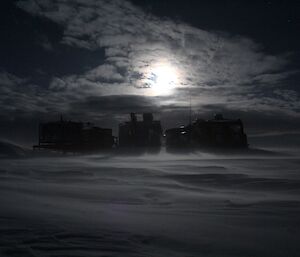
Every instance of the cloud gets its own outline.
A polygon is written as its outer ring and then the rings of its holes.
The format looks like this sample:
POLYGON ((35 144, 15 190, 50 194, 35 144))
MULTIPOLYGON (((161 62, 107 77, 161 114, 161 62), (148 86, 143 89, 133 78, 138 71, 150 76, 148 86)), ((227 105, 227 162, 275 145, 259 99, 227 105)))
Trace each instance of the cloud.
MULTIPOLYGON (((284 53, 276 56, 265 52, 263 46, 249 38, 238 35, 233 35, 223 32, 206 31, 181 22, 164 19, 152 15, 124 0, 75 0, 71 2, 63 0, 45 0, 41 1, 27 0, 17 2, 18 6, 32 15, 46 18, 60 25, 63 30, 62 43, 74 47, 88 49, 92 51, 100 48, 105 50, 105 60, 99 60, 99 65, 91 68, 80 74, 70 74, 60 77, 54 77, 49 86, 42 94, 45 99, 43 105, 46 110, 60 109, 67 109, 77 104, 87 111, 89 106, 92 110, 96 104, 91 104, 93 97, 104 99, 110 99, 114 105, 106 104, 114 110, 125 108, 121 101, 115 101, 115 96, 121 97, 135 101, 148 96, 151 100, 155 96, 149 87, 149 76, 156 64, 164 64, 174 68, 177 72, 178 79, 176 88, 169 97, 158 97, 160 106, 167 109, 178 108, 186 108, 189 104, 189 94, 192 95, 193 108, 197 111, 206 106, 221 106, 225 108, 234 110, 279 112, 291 115, 299 115, 299 99, 298 92, 286 89, 286 80, 298 71, 286 71, 290 56, 284 53), (60 100, 65 104, 64 108, 59 104, 55 106, 60 100)), ((145 101, 138 103, 147 105, 145 101)), ((131 102, 125 102, 130 106, 131 102)))
POLYGON ((1 116, 6 116, 10 118, 13 113, 23 113, 31 111, 32 104, 35 98, 38 97, 35 91, 35 88, 31 87, 27 87, 25 91, 24 86, 27 81, 25 78, 21 78, 15 75, 2 70, 0 73, 0 98, 1 116))
POLYGON ((266 85, 277 86, 278 84, 278 83, 282 82, 286 79, 287 79, 291 76, 298 73, 300 71, 294 70, 292 71, 286 71, 275 73, 267 73, 261 74, 253 78, 253 81, 260 84, 266 85))
POLYGON ((119 73, 118 72, 116 67, 112 65, 106 64, 102 65, 101 65, 87 72, 85 76, 88 79, 95 82, 99 81, 102 82, 104 81, 109 82, 120 82, 124 81, 124 80, 123 76, 119 73))
POLYGON ((111 96, 94 96, 88 97, 80 101, 72 103, 71 106, 74 112, 81 113, 89 113, 93 112, 95 116, 96 115, 105 115, 109 114, 113 115, 118 114, 127 114, 132 112, 136 112, 140 113, 145 112, 159 112, 159 106, 156 102, 155 99, 147 97, 134 95, 113 95, 111 96))
POLYGON ((7 88, 15 86, 16 84, 20 84, 25 82, 27 80, 23 78, 20 78, 14 75, 3 70, 1 71, 0 72, 0 85, 2 90, 6 90, 4 89, 7 88))
POLYGON ((28 79, 19 77, 13 74, 9 73, 5 71, 0 71, 0 107, 1 113, 0 117, 3 119, 13 120, 26 117, 38 117, 52 113, 58 113, 62 112, 68 108, 68 105, 65 105, 66 95, 62 95, 42 88, 37 85, 31 83, 28 79))

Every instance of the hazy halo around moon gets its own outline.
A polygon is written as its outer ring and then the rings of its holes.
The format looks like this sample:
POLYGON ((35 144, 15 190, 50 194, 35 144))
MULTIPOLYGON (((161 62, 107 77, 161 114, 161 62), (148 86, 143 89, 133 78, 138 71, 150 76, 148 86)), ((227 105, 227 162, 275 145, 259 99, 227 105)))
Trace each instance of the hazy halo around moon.
POLYGON ((149 67, 148 68, 145 75, 145 82, 148 86, 147 94, 152 95, 170 95, 178 85, 179 83, 179 73, 177 69, 169 63, 167 62, 161 62, 154 64, 149 67))

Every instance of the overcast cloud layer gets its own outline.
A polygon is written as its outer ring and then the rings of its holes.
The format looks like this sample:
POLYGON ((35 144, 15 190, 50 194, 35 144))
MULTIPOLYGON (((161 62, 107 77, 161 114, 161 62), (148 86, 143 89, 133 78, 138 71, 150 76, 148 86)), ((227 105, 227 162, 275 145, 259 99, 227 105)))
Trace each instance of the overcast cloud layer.
MULTIPOLYGON (((159 18, 145 12, 125 0, 75 0, 71 2, 63 0, 47 0, 39 1, 29 0, 17 2, 18 7, 35 16, 44 17, 60 25, 63 29, 63 37, 61 43, 77 48, 84 48, 93 51, 101 48, 105 50, 105 60, 99 59, 99 65, 79 74, 69 74, 59 77, 53 77, 47 88, 30 83, 30 78, 20 78, 3 70, 0 75, 1 109, 5 110, 7 115, 42 115, 50 113, 63 113, 101 118, 109 113, 117 114, 132 111, 147 111, 168 112, 173 110, 184 111, 189 105, 189 94, 192 95, 193 112, 198 113, 208 108, 212 110, 214 105, 220 109, 276 113, 292 116, 299 116, 300 104, 298 92, 287 88, 287 79, 299 71, 295 70, 287 72, 285 68, 289 63, 289 58, 292 53, 275 56, 265 53, 263 47, 249 38, 218 32, 210 32, 175 21, 159 18), (176 89, 169 95, 161 95, 151 89, 151 73, 155 66, 162 64, 171 67, 177 72, 176 89)), ((47 51, 55 51, 51 43, 47 42, 47 51)))

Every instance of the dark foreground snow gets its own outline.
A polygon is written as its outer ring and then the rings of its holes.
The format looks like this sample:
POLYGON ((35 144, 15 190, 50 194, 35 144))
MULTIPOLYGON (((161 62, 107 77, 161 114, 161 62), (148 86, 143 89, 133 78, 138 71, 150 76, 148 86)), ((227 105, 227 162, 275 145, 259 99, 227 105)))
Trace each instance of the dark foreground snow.
POLYGON ((293 257, 300 256, 300 159, 296 152, 285 154, 259 154, 229 155, 202 153, 192 153, 188 155, 162 153, 158 155, 125 156, 105 155, 26 158, 27 159, 0 159, 0 256, 36 257, 85 257, 104 256, 125 257, 129 256, 162 257, 220 257, 257 257, 293 257))

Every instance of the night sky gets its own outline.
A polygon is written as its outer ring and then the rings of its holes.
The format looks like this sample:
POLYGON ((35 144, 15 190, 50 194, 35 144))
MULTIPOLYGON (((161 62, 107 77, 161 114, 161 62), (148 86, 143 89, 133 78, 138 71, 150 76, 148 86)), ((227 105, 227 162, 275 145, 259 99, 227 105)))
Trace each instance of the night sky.
POLYGON ((156 117, 161 119, 165 129, 187 123, 191 98, 193 118, 200 117, 207 118, 220 111, 227 117, 243 119, 249 134, 271 134, 300 133, 300 71, 300 1, 253 1, 139 0, 76 0, 72 1, 58 0, 27 0, 23 1, 1 1, 0 82, 0 138, 30 143, 37 139, 37 122, 58 119, 61 113, 68 119, 95 122, 98 126, 112 127, 116 134, 118 122, 128 118, 126 114, 130 112, 154 112, 156 117))

